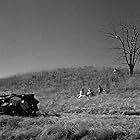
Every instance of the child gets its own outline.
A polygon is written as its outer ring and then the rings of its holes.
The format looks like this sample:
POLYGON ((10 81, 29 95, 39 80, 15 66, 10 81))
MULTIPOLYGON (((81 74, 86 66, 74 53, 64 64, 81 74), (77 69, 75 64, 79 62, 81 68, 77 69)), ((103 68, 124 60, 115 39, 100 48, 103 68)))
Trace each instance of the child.
POLYGON ((102 85, 99 85, 98 90, 98 92, 99 94, 103 92, 105 90, 100 86, 102 85))
POLYGON ((82 98, 80 97, 85 96, 84 89, 83 87, 80 91, 80 94, 78 98, 82 98))
POLYGON ((87 96, 88 96, 92 95, 92 91, 91 88, 88 88, 86 95, 87 96))

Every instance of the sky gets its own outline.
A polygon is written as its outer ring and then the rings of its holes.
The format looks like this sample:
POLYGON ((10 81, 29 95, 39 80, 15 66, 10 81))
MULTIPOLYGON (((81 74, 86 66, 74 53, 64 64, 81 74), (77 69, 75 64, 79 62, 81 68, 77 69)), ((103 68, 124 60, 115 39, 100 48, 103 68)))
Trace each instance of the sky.
MULTIPOLYGON (((106 39, 100 31, 102 26, 107 24, 113 19, 117 19, 125 17, 133 13, 140 14, 140 7, 139 9, 140 1, 138 0, 0 0, 0 77, 8 76, 10 75, 29 72, 34 71, 47 70, 51 69, 67 67, 88 66, 112 66, 119 65, 119 63, 115 61, 115 53, 109 52, 106 48, 110 46, 110 42, 106 39)), ((139 63, 137 65, 139 68, 139 63)))

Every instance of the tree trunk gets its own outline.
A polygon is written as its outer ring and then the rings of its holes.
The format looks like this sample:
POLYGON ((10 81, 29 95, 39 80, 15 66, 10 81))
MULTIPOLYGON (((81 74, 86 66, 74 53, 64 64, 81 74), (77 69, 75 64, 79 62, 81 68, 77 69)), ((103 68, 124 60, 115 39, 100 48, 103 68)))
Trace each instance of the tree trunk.
POLYGON ((133 64, 129 64, 129 73, 132 78, 134 71, 134 65, 133 64))

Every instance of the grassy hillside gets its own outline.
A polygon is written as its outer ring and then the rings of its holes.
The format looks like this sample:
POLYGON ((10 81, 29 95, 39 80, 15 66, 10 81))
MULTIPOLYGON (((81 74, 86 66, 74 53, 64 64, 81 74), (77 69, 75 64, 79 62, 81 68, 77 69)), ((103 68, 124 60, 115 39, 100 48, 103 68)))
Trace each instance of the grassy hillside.
POLYGON ((57 91, 66 90, 70 90, 79 91, 79 88, 84 87, 89 87, 89 85, 92 89, 96 89, 98 86, 98 84, 101 84, 105 89, 110 90, 115 87, 113 86, 115 81, 115 84, 116 82, 115 88, 121 85, 120 82, 125 82, 128 77, 128 70, 126 69, 120 69, 120 72, 116 75, 113 74, 113 68, 104 68, 106 67, 98 68, 92 67, 92 66, 87 67, 73 68, 57 69, 52 71, 46 71, 30 73, 21 75, 17 75, 3 79, 0 80, 0 89, 1 91, 6 90, 4 91, 9 90, 14 92, 18 91, 23 92, 37 91, 48 90, 53 90, 57 91))
POLYGON ((120 68, 118 73, 114 74, 113 72, 113 68, 101 67, 99 68, 90 66, 88 67, 70 68, 56 69, 58 70, 37 72, 14 76, 3 79, 0 80, 0 94, 5 93, 7 94, 11 92, 17 93, 17 94, 33 92, 39 100, 41 104, 39 109, 49 114, 57 113, 61 115, 60 117, 55 116, 51 116, 45 117, 41 116, 36 118, 21 117, 17 116, 14 117, 2 115, 0 118, 0 139, 7 140, 30 140, 31 138, 34 140, 56 140, 60 139, 65 140, 94 140, 96 136, 96 140, 127 140, 140 139, 140 121, 139 117, 140 113, 140 71, 135 71, 134 77, 129 77, 127 69, 120 68), (90 86, 96 94, 99 83, 106 91, 105 93, 88 98, 84 98, 78 99, 79 90, 83 87, 86 89, 90 86))

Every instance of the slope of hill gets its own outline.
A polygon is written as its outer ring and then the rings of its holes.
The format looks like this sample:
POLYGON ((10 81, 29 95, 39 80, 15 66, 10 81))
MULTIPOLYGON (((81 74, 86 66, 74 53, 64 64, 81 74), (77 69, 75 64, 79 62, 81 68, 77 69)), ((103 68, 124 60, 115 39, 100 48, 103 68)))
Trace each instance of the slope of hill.
POLYGON ((101 67, 103 68, 97 68, 90 66, 86 67, 72 68, 66 68, 49 71, 36 72, 22 75, 18 75, 0 80, 0 93, 6 93, 13 92, 19 94, 24 93, 28 93, 33 92, 37 97, 40 101, 40 110, 47 113, 59 113, 62 117, 51 116, 45 117, 29 118, 5 116, 0 116, 0 139, 11 140, 33 139, 36 140, 56 140, 60 139, 67 140, 81 140, 97 139, 120 140, 127 140, 132 139, 139 138, 140 132, 140 120, 138 115, 140 115, 140 72, 136 71, 133 77, 129 77, 127 69, 120 68, 116 74, 113 73, 113 68, 101 67), (83 87, 86 89, 90 86, 96 94, 99 83, 106 91, 105 93, 88 98, 84 98, 78 99, 79 90, 83 87), (136 112, 136 116, 132 114, 136 112))
MULTIPOLYGON (((115 81, 118 87, 122 84, 118 85, 120 82, 124 82, 128 77, 128 73, 127 69, 120 69, 119 73, 116 75, 113 74, 113 68, 108 68, 104 67, 100 68, 96 68, 91 66, 85 66, 87 67, 72 68, 68 68, 58 69, 51 71, 45 71, 30 73, 21 75, 17 75, 3 79, 0 79, 0 89, 1 91, 5 90, 9 90, 14 92, 18 91, 23 92, 37 91, 42 90, 54 89, 58 91, 64 90, 65 89, 67 90, 73 88, 73 90, 78 90, 79 92, 79 88, 84 87, 89 87, 89 86, 94 89, 98 87, 98 84, 100 84, 109 91, 111 89, 115 81)), ((116 84, 115 87, 116 89, 116 84)))

